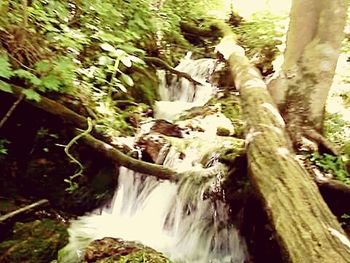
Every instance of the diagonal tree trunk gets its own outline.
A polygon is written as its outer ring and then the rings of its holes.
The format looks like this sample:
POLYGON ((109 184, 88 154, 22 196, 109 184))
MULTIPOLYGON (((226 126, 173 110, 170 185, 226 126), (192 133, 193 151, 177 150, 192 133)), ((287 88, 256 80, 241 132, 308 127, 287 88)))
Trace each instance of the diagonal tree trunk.
POLYGON ((246 143, 249 168, 249 178, 263 204, 275 233, 275 237, 284 255, 284 262, 304 263, 321 263, 350 262, 350 243, 339 223, 324 201, 315 184, 308 173, 298 161, 294 152, 286 129, 286 125, 270 95, 257 69, 251 66, 242 49, 234 43, 234 38, 226 28, 223 32, 225 36, 216 49, 228 60, 235 85, 239 90, 241 97, 243 110, 246 121, 246 143))

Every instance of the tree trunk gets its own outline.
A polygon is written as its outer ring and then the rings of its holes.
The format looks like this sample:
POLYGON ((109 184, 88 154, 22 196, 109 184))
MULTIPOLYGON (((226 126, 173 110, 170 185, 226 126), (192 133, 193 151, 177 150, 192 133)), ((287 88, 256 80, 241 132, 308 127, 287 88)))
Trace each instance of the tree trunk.
POLYGON ((315 140, 314 131, 322 134, 325 107, 327 98, 333 79, 340 51, 341 43, 344 38, 343 32, 346 20, 348 6, 349 0, 294 0, 292 6, 290 17, 290 21, 284 58, 284 63, 278 79, 272 82, 269 88, 272 95, 287 123, 287 127, 293 140, 296 145, 300 144, 300 140, 302 136, 315 140), (312 131, 311 135, 308 131, 312 131))
POLYGON ((285 123, 267 90, 266 86, 257 70, 251 66, 242 49, 233 42, 234 37, 229 35, 222 40, 217 49, 221 53, 228 59, 234 82, 241 95, 243 111, 246 119, 246 139, 247 155, 249 166, 249 176, 255 190, 264 205, 275 234, 276 239, 284 255, 284 261, 296 263, 305 262, 323 263, 350 262, 350 243, 339 223, 324 201, 315 184, 308 173, 298 161, 295 155, 285 128, 285 123))

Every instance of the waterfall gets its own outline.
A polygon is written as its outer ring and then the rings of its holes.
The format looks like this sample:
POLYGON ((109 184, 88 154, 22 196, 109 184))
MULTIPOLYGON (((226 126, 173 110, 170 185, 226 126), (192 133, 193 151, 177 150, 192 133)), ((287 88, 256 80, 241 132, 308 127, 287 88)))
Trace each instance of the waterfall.
POLYGON ((184 58, 176 68, 176 70, 188 73, 191 77, 203 85, 195 85, 185 78, 181 78, 173 77, 169 86, 167 84, 163 75, 161 78, 161 82, 159 90, 161 101, 157 101, 155 105, 155 118, 170 120, 176 119, 177 115, 186 110, 196 106, 202 106, 210 99, 215 91, 215 87, 212 86, 210 82, 210 76, 214 71, 218 63, 215 59, 204 59, 192 60, 188 58, 184 58))
MULTIPOLYGON (((214 137, 208 139, 201 145, 194 139, 183 152, 185 157, 179 158, 179 152, 172 147, 165 158, 164 165, 188 174, 177 183, 162 181, 150 176, 144 176, 121 166, 118 179, 118 186, 111 204, 72 222, 69 230, 70 238, 69 243, 60 253, 59 262, 68 263, 80 262, 78 258, 82 259, 86 245, 93 240, 105 237, 115 237, 138 241, 163 253, 176 263, 244 263, 246 256, 246 250, 244 242, 235 228, 230 222, 227 205, 211 195, 215 190, 222 176, 226 172, 226 168, 214 158, 206 165, 201 164, 203 157, 212 152, 215 147, 221 147, 214 137), (210 146, 210 140, 212 140, 214 146, 210 146), (197 171, 194 177, 192 171, 197 171)), ((176 110, 179 100, 190 105, 202 105, 208 100, 215 90, 209 83, 208 78, 215 68, 215 60, 207 59, 194 61, 188 59, 180 64, 177 69, 187 72, 204 85, 196 88, 186 80, 173 81, 167 91, 163 85, 163 99, 167 99, 173 104, 171 109, 176 110)), ((158 115, 162 115, 162 107, 158 107, 158 115)), ((172 116, 177 116, 170 112, 172 116)))

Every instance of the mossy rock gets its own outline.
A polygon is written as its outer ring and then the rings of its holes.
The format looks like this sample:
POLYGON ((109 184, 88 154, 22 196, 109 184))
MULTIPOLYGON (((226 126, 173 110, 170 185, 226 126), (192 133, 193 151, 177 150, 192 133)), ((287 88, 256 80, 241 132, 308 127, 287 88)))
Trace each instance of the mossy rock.
POLYGON ((244 127, 244 122, 242 116, 242 110, 240 102, 239 97, 234 94, 228 93, 221 97, 219 98, 214 98, 209 101, 206 105, 207 106, 215 105, 219 104, 221 109, 222 114, 224 114, 232 123, 234 127, 235 131, 235 137, 242 138, 243 138, 244 127))
POLYGON ((128 91, 135 101, 139 103, 144 103, 149 105, 153 105, 158 96, 158 79, 154 70, 148 69, 139 69, 131 74, 132 78, 134 81, 135 85, 128 90, 130 91, 128 91))
POLYGON ((145 262, 152 263, 170 263, 172 262, 168 259, 161 253, 149 247, 143 245, 137 242, 131 241, 126 241, 122 239, 118 238, 105 237, 105 238, 91 242, 85 251, 85 263, 89 263, 93 262, 100 263, 141 263, 145 262))
POLYGON ((181 121, 185 120, 192 119, 199 116, 202 117, 203 117, 217 113, 219 110, 217 106, 213 105, 208 105, 208 104, 202 107, 194 107, 188 110, 187 110, 179 116, 178 120, 181 121))
POLYGON ((7 262, 16 263, 18 262, 23 263, 45 263, 54 260, 57 256, 58 250, 64 246, 68 241, 68 233, 64 224, 50 219, 44 219, 42 220, 37 220, 26 223, 16 223, 13 230, 12 235, 9 240, 0 243, 0 262, 7 263, 7 262))
POLYGON ((230 130, 225 127, 218 127, 217 129, 217 133, 215 133, 219 136, 230 136, 230 130))

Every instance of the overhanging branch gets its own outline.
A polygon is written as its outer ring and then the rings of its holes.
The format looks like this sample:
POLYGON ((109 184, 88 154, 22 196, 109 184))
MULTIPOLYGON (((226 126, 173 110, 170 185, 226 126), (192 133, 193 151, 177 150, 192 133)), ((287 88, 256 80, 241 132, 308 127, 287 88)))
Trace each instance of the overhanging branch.
POLYGON ((177 75, 178 76, 186 79, 193 83, 195 85, 201 85, 203 84, 194 79, 187 73, 179 71, 169 65, 164 61, 156 57, 145 57, 144 59, 146 62, 151 63, 164 69, 167 70, 172 73, 177 75))
MULTIPOLYGON (((148 175, 154 176, 160 179, 164 179, 173 181, 177 181, 180 177, 180 175, 174 171, 170 169, 160 165, 149 163, 135 159, 125 154, 111 145, 90 135, 87 135, 80 139, 95 150, 103 153, 106 157, 122 166, 124 166, 129 169, 148 175)), ((73 125, 77 128, 83 129, 87 129, 87 119, 59 103, 40 95, 41 98, 39 102, 31 100, 25 100, 30 104, 45 111, 58 117, 64 121, 73 125)), ((12 84, 13 96, 20 98, 24 89, 12 84)), ((95 130, 93 134, 98 134, 95 130)))

